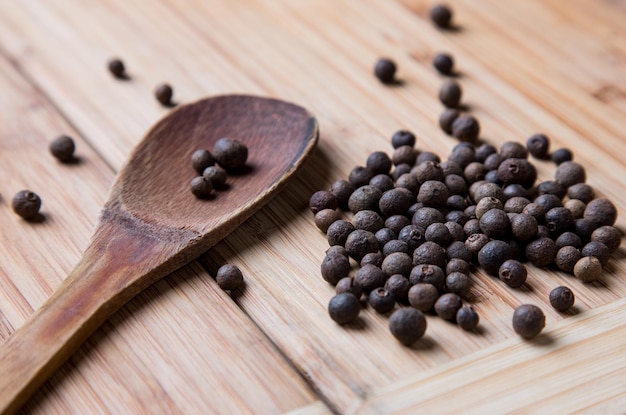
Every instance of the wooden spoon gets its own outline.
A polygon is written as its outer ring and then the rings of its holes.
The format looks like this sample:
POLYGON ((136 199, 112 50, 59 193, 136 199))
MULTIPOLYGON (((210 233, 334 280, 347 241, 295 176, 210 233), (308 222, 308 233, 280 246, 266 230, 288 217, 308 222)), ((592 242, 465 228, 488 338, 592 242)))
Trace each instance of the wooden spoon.
POLYGON ((200 255, 227 235, 268 201, 294 174, 310 154, 317 141, 318 129, 315 119, 301 107, 277 100, 248 96, 220 96, 179 107, 155 125, 132 153, 125 167, 119 172, 103 210, 90 244, 75 268, 43 306, 0 347, 0 413, 14 413, 28 398, 109 316, 142 290, 200 255), (191 154, 198 149, 212 149, 215 141, 222 137, 231 137, 244 142, 249 150, 248 173, 228 177, 229 189, 217 193, 211 200, 198 200, 190 191, 189 183, 196 174, 191 166, 191 154))

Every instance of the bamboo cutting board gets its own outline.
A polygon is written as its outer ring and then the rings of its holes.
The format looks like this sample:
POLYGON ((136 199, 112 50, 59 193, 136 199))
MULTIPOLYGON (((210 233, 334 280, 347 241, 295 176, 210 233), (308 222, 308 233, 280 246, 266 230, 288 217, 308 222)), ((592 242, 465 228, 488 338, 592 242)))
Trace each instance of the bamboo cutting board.
MULTIPOLYGON (((465 103, 481 123, 484 140, 495 145, 543 132, 552 138, 552 148, 569 147, 587 170, 588 183, 619 207, 618 227, 625 231, 626 178, 626 4, 622 1, 450 0, 459 30, 437 31, 426 17, 433 2, 412 0, 362 2, 306 0, 296 2, 156 0, 54 1, 0 2, 0 238, 0 342, 6 340, 51 293, 72 268, 86 245, 116 171, 148 128, 169 110, 157 104, 151 92, 160 81, 173 85, 175 101, 184 103, 215 94, 242 93, 279 97, 307 107, 318 119, 321 131, 319 148, 295 180, 276 198, 210 252, 147 290, 114 315, 28 403, 23 413, 216 413, 293 414, 488 413, 624 413, 626 402, 626 263, 624 247, 614 254, 601 283, 583 284, 560 272, 529 267, 529 289, 511 291, 477 269, 472 296, 481 318, 481 331, 469 334, 439 319, 429 317, 427 335, 410 349, 402 346, 388 333, 387 318, 365 308, 359 325, 346 329, 330 321, 325 308, 334 290, 322 280, 318 268, 328 245, 307 208, 309 195, 346 176, 374 150, 391 152, 390 137, 398 129, 410 129, 418 136, 417 148, 446 156, 456 142, 439 130, 436 121, 442 109, 436 93, 443 80, 429 64, 438 50, 453 53, 460 71, 465 103), (515 306, 528 301, 540 305, 548 317, 545 334, 530 342, 515 336, 509 323, 515 306), (10 209, 11 196, 24 187, 41 194, 46 221, 34 225, 17 219, 10 209), (232 297, 218 289, 211 276, 221 262, 236 263, 245 273, 247 288, 232 297), (67 166, 56 163, 47 152, 47 142, 63 132, 75 137, 80 163, 67 166), (569 285, 578 296, 574 311, 563 314, 552 310, 546 295, 556 285, 569 285), (380 84, 372 74, 373 64, 381 55, 395 59, 402 85, 391 87, 380 84), (115 55, 123 58, 132 79, 116 82, 106 70, 106 61, 115 55)), ((552 179, 554 165, 536 161, 541 180, 552 179)))

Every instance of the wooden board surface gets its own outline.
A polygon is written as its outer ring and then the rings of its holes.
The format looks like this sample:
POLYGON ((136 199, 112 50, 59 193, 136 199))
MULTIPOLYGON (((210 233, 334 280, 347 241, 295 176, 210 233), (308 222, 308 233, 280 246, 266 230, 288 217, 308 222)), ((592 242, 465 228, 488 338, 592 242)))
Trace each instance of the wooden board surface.
MULTIPOLYGON (((620 413, 626 405, 626 358, 623 354, 626 282, 624 246, 614 255, 601 284, 583 284, 562 273, 529 267, 529 290, 512 290, 477 271, 473 296, 481 318, 481 334, 470 334, 430 316, 427 336, 410 349, 400 346, 387 331, 387 318, 365 309, 360 324, 345 330, 327 317, 326 306, 334 290, 318 274, 327 243, 307 208, 309 195, 346 176, 374 150, 391 151, 389 136, 398 129, 412 129, 418 136, 418 148, 445 156, 456 143, 437 128, 436 120, 442 108, 435 95, 443 79, 429 64, 436 51, 448 51, 456 57, 466 104, 482 123, 484 140, 497 145, 509 140, 523 141, 537 131, 550 135, 554 147, 568 146, 587 169, 588 181, 600 195, 611 198, 621 211, 618 226, 625 229, 626 185, 626 29, 626 5, 619 1, 558 1, 522 0, 450 1, 459 30, 442 33, 426 19, 431 2, 410 0, 360 2, 307 0, 299 1, 101 1, 0 2, 0 141, 2 168, 0 179, 0 339, 6 339, 60 283, 83 251, 115 173, 147 129, 168 111, 155 101, 151 92, 158 82, 169 82, 179 103, 221 93, 251 93, 281 98, 301 104, 317 116, 321 132, 319 148, 301 173, 277 198, 206 255, 140 295, 119 312, 34 397, 25 409, 30 413, 327 413, 414 413, 417 407, 433 412, 483 411, 620 413), (541 304, 547 316, 546 344, 520 341, 509 326, 512 310, 523 301, 541 304), (41 193, 47 220, 36 226, 17 219, 9 209, 10 197, 23 186, 41 193), (247 279, 247 289, 232 298, 219 290, 209 275, 225 260, 241 267, 247 279), (62 132, 76 137, 81 164, 62 167, 47 155, 47 142, 62 132), (550 288, 566 283, 578 294, 575 313, 554 312, 545 301, 550 288), (382 55, 396 59, 403 85, 387 88, 372 76, 373 63, 382 55), (104 65, 114 55, 125 61, 131 80, 114 81, 104 65), (457 384, 462 386, 454 407, 446 399, 457 384)), ((551 179, 555 168, 551 163, 537 162, 540 178, 551 179)))

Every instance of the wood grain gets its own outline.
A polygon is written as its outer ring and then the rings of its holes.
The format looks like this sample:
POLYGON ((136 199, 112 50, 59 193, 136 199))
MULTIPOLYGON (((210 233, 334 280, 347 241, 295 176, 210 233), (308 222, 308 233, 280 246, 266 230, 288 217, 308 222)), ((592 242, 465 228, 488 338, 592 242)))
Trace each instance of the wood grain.
MULTIPOLYGON (((478 271, 472 293, 481 316, 482 333, 469 335, 438 319, 430 318, 427 336, 412 349, 401 348, 388 333, 386 317, 364 310, 360 323, 347 329, 338 327, 327 318, 326 305, 333 291, 319 276, 319 265, 327 245, 306 207, 310 194, 347 175, 353 166, 364 164, 368 154, 376 150, 391 151, 389 136, 402 127, 418 133, 418 148, 445 156, 456 143, 440 131, 435 122, 442 108, 435 95, 443 79, 431 68, 431 58, 439 50, 451 51, 457 61, 466 104, 481 122, 484 140, 498 145, 508 140, 522 141, 539 130, 551 136, 553 148, 569 146, 587 169, 588 180, 601 196, 612 198, 620 211, 619 226, 624 230, 626 139, 622 125, 623 109, 618 92, 624 88, 621 16, 624 12, 623 1, 569 2, 566 11, 560 3, 518 0, 508 2, 461 0, 451 2, 462 30, 449 32, 436 30, 426 17, 431 2, 410 0, 365 2, 304 0, 296 2, 115 1, 88 3, 63 0, 52 4, 32 1, 1 4, 0 47, 73 123, 108 164, 117 167, 147 128, 163 111, 150 95, 155 84, 164 80, 173 84, 176 101, 185 102, 216 93, 244 92, 274 96, 305 105, 320 120, 320 145, 301 176, 274 200, 201 260, 209 271, 225 260, 239 265, 248 277, 247 289, 231 306, 242 308, 292 363, 322 399, 342 414, 373 397, 369 408, 398 408, 393 394, 381 394, 381 388, 414 379, 415 374, 451 367, 480 352, 519 344, 509 324, 513 308, 522 302, 539 303, 547 314, 548 330, 568 332, 572 316, 551 310, 545 296, 555 285, 569 285, 577 294, 576 314, 581 318, 623 298, 626 293, 624 247, 615 254, 601 284, 585 285, 557 271, 529 268, 529 290, 510 290, 478 271), (402 85, 390 88, 378 83, 371 73, 376 58, 386 55, 396 60, 402 85), (103 66, 112 54, 124 58, 132 78, 130 82, 114 82, 103 66)), ((170 291, 159 285, 161 296, 149 298, 149 310, 136 318, 138 327, 147 318, 176 319, 181 303, 167 307, 162 303, 170 291)), ((558 382, 542 382, 535 399, 557 405, 571 401, 558 382)), ((579 411, 620 413, 617 403, 626 392, 625 388, 607 391, 608 406, 601 406, 602 391, 594 405, 579 411)), ((139 350, 147 350, 141 329, 136 339, 116 326, 107 338, 113 346, 122 341, 139 350)), ((146 365, 126 370, 138 379, 161 376, 161 369, 146 365)), ((554 165, 537 161, 540 179, 550 179, 554 172, 554 165)), ((68 386, 62 384, 45 404, 68 398, 68 386)), ((538 348, 520 346, 519 357, 531 360, 538 348)), ((113 395, 120 390, 110 386, 103 391, 93 390, 87 396, 113 395)), ((596 376, 592 366, 581 364, 578 377, 596 376)), ((514 376, 493 376, 506 387, 516 384, 514 376)), ((624 360, 618 356, 614 368, 623 370, 624 360)), ((560 380, 559 373, 572 373, 558 367, 553 374, 560 380)), ((608 330, 603 336, 607 342, 615 341, 608 330)), ((574 349, 578 339, 566 336, 574 349)))

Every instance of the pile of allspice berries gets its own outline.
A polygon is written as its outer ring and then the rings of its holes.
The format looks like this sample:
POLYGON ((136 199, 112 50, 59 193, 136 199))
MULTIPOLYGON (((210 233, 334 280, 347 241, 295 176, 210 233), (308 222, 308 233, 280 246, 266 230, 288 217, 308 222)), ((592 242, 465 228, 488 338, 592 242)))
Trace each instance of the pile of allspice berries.
MULTIPOLYGON (((598 280, 612 253, 620 246, 622 234, 614 225, 617 217, 616 207, 609 199, 595 197, 594 189, 586 183, 586 173, 583 166, 572 160, 571 152, 549 153, 549 138, 543 134, 532 135, 525 144, 507 141, 498 149, 489 144, 475 145, 469 142, 458 143, 445 161, 432 152, 417 151, 415 134, 403 130, 395 133, 390 141, 395 151, 390 155, 381 151, 370 154, 364 165, 353 168, 347 180, 337 180, 329 189, 315 192, 310 199, 310 207, 315 216, 315 224, 326 235, 330 247, 321 265, 321 276, 335 287, 336 295, 330 300, 328 310, 331 318, 341 325, 358 319, 364 297, 378 313, 389 314, 389 330, 403 344, 410 345, 422 337, 427 328, 425 313, 434 313, 440 317, 455 322, 465 330, 474 330, 480 318, 471 305, 463 305, 472 286, 471 265, 478 266, 512 288, 519 288, 527 279, 526 261, 538 267, 555 267, 585 282, 598 280), (554 179, 537 183, 537 172, 530 158, 551 159, 557 164, 554 179)), ((523 305, 513 315, 513 327, 522 337, 531 338, 537 335, 545 325, 544 315, 537 306, 523 305)), ((555 287, 549 298, 551 305, 562 312, 574 303, 574 293, 568 287, 555 287)))

